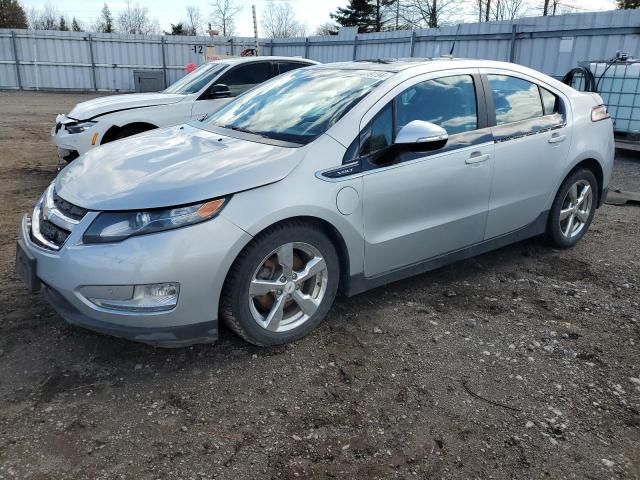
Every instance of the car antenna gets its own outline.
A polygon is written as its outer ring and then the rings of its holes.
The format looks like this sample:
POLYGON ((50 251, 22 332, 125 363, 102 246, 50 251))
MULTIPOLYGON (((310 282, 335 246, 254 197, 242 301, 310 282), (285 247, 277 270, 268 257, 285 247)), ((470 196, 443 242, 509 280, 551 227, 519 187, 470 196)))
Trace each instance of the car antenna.
POLYGON ((457 38, 458 35, 460 30, 461 24, 459 23, 457 27, 456 33, 454 37, 454 39, 449 52, 449 56, 452 57, 453 55, 454 50, 457 38))

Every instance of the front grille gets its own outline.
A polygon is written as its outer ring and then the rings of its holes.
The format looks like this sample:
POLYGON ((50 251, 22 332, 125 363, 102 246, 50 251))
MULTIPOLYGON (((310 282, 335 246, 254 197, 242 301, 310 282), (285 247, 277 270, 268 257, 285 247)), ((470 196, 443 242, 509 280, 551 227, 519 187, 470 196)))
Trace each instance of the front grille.
POLYGON ((40 223, 40 232, 45 239, 54 244, 58 246, 62 246, 68 237, 70 232, 61 228, 49 221, 41 218, 40 223))
POLYGON ((55 207, 64 215, 74 220, 80 221, 86 214, 88 210, 74 205, 61 198, 54 190, 53 195, 53 199, 55 207))

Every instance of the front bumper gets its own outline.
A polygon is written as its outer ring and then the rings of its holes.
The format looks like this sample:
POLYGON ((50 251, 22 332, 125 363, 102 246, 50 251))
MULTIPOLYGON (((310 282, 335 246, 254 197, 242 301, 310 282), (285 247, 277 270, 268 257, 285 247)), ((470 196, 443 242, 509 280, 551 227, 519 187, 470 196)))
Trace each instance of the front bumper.
POLYGON ((94 147, 100 145, 104 132, 102 132, 100 122, 84 131, 79 133, 72 134, 65 130, 64 126, 60 126, 60 118, 57 118, 57 125, 52 128, 51 133, 51 139, 53 143, 57 148, 58 156, 63 160, 70 162, 94 147), (98 134, 97 135, 94 142, 94 134, 98 134))
POLYGON ((42 284, 46 299, 68 323, 111 335, 163 347, 177 347, 197 343, 213 343, 217 338, 218 301, 227 272, 236 256, 252 237, 220 215, 212 220, 184 228, 130 238, 121 242, 108 244, 82 244, 82 235, 98 213, 90 211, 73 230, 60 250, 53 251, 40 246, 31 239, 28 216, 23 217, 19 241, 28 254, 35 259, 35 274, 42 284), (159 312, 133 312, 108 309, 95 305, 79 291, 89 285, 107 286, 140 285, 162 282, 179 282, 180 292, 176 306, 172 310, 159 312))

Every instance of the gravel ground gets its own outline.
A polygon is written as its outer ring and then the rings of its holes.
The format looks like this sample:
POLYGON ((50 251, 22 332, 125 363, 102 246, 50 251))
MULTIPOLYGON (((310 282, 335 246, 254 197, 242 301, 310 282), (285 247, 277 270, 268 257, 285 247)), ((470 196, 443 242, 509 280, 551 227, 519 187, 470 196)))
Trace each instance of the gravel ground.
MULTIPOLYGON (((640 206, 601 207, 588 234, 573 250, 558 251, 537 238, 351 298, 339 298, 326 321, 308 337, 287 347, 258 350, 223 330, 218 344, 175 350, 162 350, 99 335, 65 324, 39 296, 30 296, 14 276, 14 248, 19 219, 55 175, 57 159, 47 136, 55 114, 67 110, 88 95, 0 93, 0 366, 0 479, 115 479, 412 478, 581 479, 640 478, 640 206)), ((640 158, 618 156, 612 187, 640 191, 640 158)))

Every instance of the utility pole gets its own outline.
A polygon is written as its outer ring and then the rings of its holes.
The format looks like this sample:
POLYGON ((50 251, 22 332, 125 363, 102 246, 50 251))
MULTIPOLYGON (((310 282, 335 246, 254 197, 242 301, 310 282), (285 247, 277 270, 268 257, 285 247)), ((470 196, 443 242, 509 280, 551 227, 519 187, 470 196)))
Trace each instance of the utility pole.
POLYGON ((257 21, 256 10, 255 5, 252 5, 253 22, 254 30, 254 34, 256 51, 256 55, 260 55, 259 48, 258 30, 257 21))

